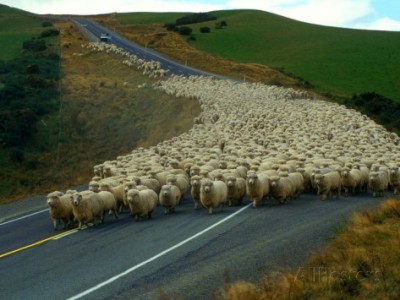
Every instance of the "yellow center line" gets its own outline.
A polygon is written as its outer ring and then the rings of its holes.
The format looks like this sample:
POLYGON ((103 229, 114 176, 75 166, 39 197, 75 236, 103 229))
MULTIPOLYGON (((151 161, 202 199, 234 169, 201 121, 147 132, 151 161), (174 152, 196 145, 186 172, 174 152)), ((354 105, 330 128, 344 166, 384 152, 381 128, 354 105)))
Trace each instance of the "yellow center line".
POLYGON ((66 231, 59 234, 55 235, 49 237, 33 243, 19 248, 2 254, 0 254, 0 259, 19 252, 33 247, 54 239, 78 231, 78 229, 72 229, 67 231, 66 231))

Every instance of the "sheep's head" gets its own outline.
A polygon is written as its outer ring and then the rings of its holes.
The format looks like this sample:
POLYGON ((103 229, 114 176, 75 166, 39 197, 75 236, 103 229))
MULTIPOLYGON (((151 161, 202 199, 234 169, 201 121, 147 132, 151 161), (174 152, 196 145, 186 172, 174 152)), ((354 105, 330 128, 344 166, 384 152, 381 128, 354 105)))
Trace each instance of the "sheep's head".
POLYGON ((208 180, 203 180, 201 184, 203 189, 206 193, 209 193, 212 189, 213 183, 212 181, 207 179, 208 180))
POLYGON ((165 185, 163 186, 162 186, 161 190, 161 194, 166 197, 167 195, 168 197, 171 193, 171 185, 165 185))
POLYGON ((270 179, 270 183, 272 187, 274 187, 278 185, 280 178, 279 176, 275 175, 273 176, 271 176, 270 179))
POLYGON ((57 196, 52 196, 48 198, 47 201, 48 206, 52 208, 55 207, 56 207, 57 198, 58 199, 60 198, 57 196))
POLYGON ((258 178, 256 173, 250 172, 247 175, 247 181, 249 185, 253 185, 257 182, 258 178))
POLYGON ((79 206, 80 203, 82 199, 82 195, 77 193, 78 194, 75 194, 71 195, 71 201, 74 206, 79 206))
POLYGON ((196 175, 192 177, 191 180, 191 185, 194 186, 199 186, 200 184, 200 180, 201 178, 197 175, 196 175))
POLYGON ((132 190, 129 190, 127 197, 128 202, 133 203, 139 196, 139 191, 134 189, 130 189, 132 190))
POLYGON ((324 175, 320 174, 316 174, 314 180, 316 185, 320 186, 324 181, 324 177, 325 179, 324 175))
POLYGON ((236 177, 232 176, 229 176, 226 181, 228 187, 233 187, 235 184, 237 180, 236 177))

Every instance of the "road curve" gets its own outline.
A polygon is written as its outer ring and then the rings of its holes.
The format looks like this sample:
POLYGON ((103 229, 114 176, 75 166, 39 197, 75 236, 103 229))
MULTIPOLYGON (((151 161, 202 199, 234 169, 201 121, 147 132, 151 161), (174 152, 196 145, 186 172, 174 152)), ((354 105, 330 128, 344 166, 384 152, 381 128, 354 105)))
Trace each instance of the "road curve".
POLYGON ((273 272, 283 267, 296 268, 302 264, 310 252, 320 249, 325 243, 333 227, 338 225, 353 212, 378 204, 380 200, 365 195, 321 202, 315 195, 306 194, 286 205, 278 205, 273 199, 261 207, 255 209, 248 205, 249 201, 245 198, 246 206, 228 208, 209 216, 204 209, 194 210, 189 195, 174 215, 164 215, 160 206, 152 219, 135 222, 125 212, 118 220, 109 215, 106 222, 97 228, 90 228, 53 239, 46 239, 60 232, 54 232, 43 200, 43 207, 35 214, 14 221, 9 219, 0 224, 0 290, 3 299, 105 299, 116 298, 151 299, 158 298, 161 290, 190 299, 206 299, 222 285, 227 273, 233 279, 257 280, 259 272, 273 272), (37 242, 35 246, 2 257, 2 254, 37 242))
POLYGON ((126 39, 115 32, 93 21, 82 18, 73 18, 72 20, 77 26, 80 31, 90 40, 95 41, 99 41, 101 35, 107 33, 111 38, 109 42, 135 55, 139 58, 149 61, 160 61, 161 69, 168 70, 170 74, 189 76, 212 76, 218 78, 225 78, 221 76, 193 68, 189 66, 183 65, 171 60, 152 50, 141 46, 136 43, 126 39))

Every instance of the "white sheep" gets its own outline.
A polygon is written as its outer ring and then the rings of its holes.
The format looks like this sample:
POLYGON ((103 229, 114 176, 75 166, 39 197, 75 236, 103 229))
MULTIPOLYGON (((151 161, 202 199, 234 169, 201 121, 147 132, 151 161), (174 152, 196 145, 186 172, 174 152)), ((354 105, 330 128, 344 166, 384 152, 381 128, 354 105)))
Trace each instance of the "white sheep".
POLYGON ((400 172, 399 167, 395 166, 396 167, 390 167, 389 170, 389 185, 393 191, 396 196, 398 193, 399 188, 400 184, 400 172))
POLYGON ((269 178, 270 186, 270 195, 280 203, 286 203, 289 199, 294 197, 295 192, 295 188, 291 179, 288 177, 273 176, 269 178))
POLYGON ((250 171, 249 171, 247 175, 246 184, 246 193, 249 197, 252 202, 254 207, 262 203, 263 199, 267 197, 269 195, 270 189, 269 179, 267 175, 263 173, 257 173, 250 171))
POLYGON ((388 188, 389 183, 389 179, 388 175, 386 171, 371 171, 369 175, 369 182, 368 187, 371 192, 372 192, 372 196, 375 197, 383 196, 383 194, 388 188))
POLYGON ((197 209, 200 202, 200 192, 201 180, 202 178, 198 175, 193 175, 190 180, 191 186, 191 194, 194 204, 194 209, 197 209))
POLYGON ((154 190, 148 189, 142 190, 132 189, 127 192, 127 198, 129 205, 131 215, 134 217, 135 221, 139 221, 139 218, 144 217, 149 219, 152 218, 152 214, 157 205, 158 201, 158 196, 154 190))
POLYGON ((117 212, 120 213, 125 205, 126 200, 125 199, 125 192, 124 188, 125 188, 124 184, 121 184, 117 186, 113 187, 108 183, 103 183, 101 184, 100 185, 100 191, 107 191, 112 193, 113 194, 116 201, 117 208, 117 212))
POLYGON ((52 218, 54 230, 57 230, 57 224, 62 221, 65 229, 69 227, 73 221, 74 217, 73 215, 72 204, 70 200, 70 193, 64 195, 62 192, 57 191, 47 194, 47 204, 49 207, 49 213, 51 220, 52 218))
POLYGON ((118 219, 118 211, 117 202, 114 196, 114 194, 109 191, 106 191, 102 190, 97 193, 98 196, 102 202, 103 210, 103 221, 104 219, 104 215, 108 213, 113 213, 116 219, 117 217, 118 219))
POLYGON ((304 184, 304 179, 303 175, 299 172, 292 172, 288 174, 289 179, 291 179, 293 183, 294 191, 294 198, 296 198, 300 196, 300 195, 304 190, 305 189, 304 184))
POLYGON ((357 169, 350 169, 346 167, 341 170, 341 184, 342 188, 344 191, 345 196, 349 196, 349 190, 353 196, 354 195, 360 190, 362 177, 361 171, 357 169))
POLYGON ((200 195, 200 201, 203 207, 207 209, 209 214, 213 214, 213 208, 221 207, 222 210, 224 205, 227 200, 227 187, 225 183, 221 181, 212 181, 209 179, 205 178, 201 180, 200 195))
POLYGON ((174 175, 176 174, 171 174, 167 176, 167 184, 174 185, 178 187, 181 193, 181 200, 182 200, 187 191, 190 189, 190 185, 187 175, 180 174, 174 175))
POLYGON ((243 199, 246 194, 246 182, 243 178, 230 175, 226 177, 226 182, 225 180, 228 190, 228 194, 227 198, 230 206, 234 205, 241 204, 243 199))
POLYGON ((179 204, 181 197, 181 193, 178 187, 174 185, 163 185, 161 188, 159 195, 159 201, 160 205, 164 207, 165 214, 171 213, 175 211, 175 207, 179 204))
POLYGON ((320 196, 322 201, 331 198, 333 194, 336 194, 336 197, 339 198, 341 193, 341 178, 339 173, 335 171, 334 171, 323 174, 316 174, 315 177, 315 182, 318 188, 318 193, 320 196))
POLYGON ((95 226, 100 223, 103 222, 103 218, 104 212, 103 202, 97 193, 85 191, 86 192, 81 192, 70 195, 70 200, 73 206, 73 214, 75 218, 78 222, 78 229, 81 230, 83 225, 88 225, 90 221, 94 221, 95 226))

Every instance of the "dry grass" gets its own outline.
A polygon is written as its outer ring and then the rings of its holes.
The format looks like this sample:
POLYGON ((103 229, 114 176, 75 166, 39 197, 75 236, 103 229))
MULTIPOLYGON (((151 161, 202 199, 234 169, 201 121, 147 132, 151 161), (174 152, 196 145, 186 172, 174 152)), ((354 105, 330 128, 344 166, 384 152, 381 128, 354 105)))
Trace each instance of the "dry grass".
POLYGON ((350 221, 344 232, 338 235, 326 248, 323 252, 316 254, 302 267, 277 278, 264 277, 258 285, 253 283, 241 282, 226 285, 220 290, 219 299, 326 299, 400 299, 400 271, 398 267, 400 263, 400 201, 392 199, 386 201, 377 209, 355 214, 350 221))

